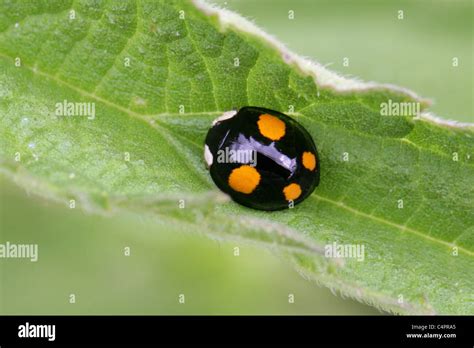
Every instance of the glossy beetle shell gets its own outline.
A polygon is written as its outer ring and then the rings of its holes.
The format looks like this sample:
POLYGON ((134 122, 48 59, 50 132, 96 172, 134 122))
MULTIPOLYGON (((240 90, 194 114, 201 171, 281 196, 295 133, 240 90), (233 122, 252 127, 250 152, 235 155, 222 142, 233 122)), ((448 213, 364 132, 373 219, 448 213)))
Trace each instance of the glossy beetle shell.
POLYGON ((299 203, 309 196, 319 183, 320 169, 320 163, 316 147, 310 135, 303 126, 293 119, 279 112, 259 107, 244 107, 237 112, 229 112, 214 121, 213 125, 208 132, 205 142, 205 157, 212 179, 220 189, 231 196, 234 201, 251 208, 263 210, 276 210, 288 208, 299 203))

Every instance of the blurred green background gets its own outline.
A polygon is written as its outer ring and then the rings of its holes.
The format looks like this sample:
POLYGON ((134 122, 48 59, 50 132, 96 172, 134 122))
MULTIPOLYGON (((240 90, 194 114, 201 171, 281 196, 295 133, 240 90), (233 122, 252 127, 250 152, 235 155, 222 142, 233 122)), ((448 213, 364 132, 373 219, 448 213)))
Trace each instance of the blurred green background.
MULTIPOLYGON (((0 243, 39 243, 39 261, 35 263, 23 260, 0 259, 0 314, 295 314, 378 314, 377 310, 350 300, 334 296, 330 291, 305 280, 294 271, 289 263, 267 250, 232 242, 220 243, 189 232, 174 230, 159 231, 154 222, 133 216, 98 217, 30 197, 5 179, 0 178, 0 243), (69 294, 76 294, 76 303, 69 304, 69 294), (124 247, 131 247, 131 256, 124 256, 124 247), (288 303, 288 294, 295 294, 295 303, 288 303), (185 294, 185 305, 178 302, 179 294, 185 294), (234 256, 234 246, 240 246, 240 256, 234 256)), ((472 1, 320 1, 261 0, 257 1, 214 1, 220 5, 235 10, 254 21, 297 53, 316 60, 341 74, 407 87, 436 102, 430 109, 440 116, 461 121, 473 121, 472 20, 472 1), (459 57, 459 67, 452 67, 452 57, 459 57), (397 19, 399 9, 404 11, 404 20, 397 19), (349 66, 343 66, 343 57, 349 57, 349 66), (287 18, 290 10, 294 11, 294 20, 287 18)))

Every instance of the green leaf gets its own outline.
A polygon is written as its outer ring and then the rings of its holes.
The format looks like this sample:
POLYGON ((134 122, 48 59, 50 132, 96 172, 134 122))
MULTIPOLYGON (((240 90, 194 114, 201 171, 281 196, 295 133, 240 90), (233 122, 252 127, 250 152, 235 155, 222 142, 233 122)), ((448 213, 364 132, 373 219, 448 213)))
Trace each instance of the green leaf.
POLYGON ((157 217, 160 229, 169 224, 217 238, 243 239, 274 248, 288 256, 303 275, 344 294, 386 310, 401 313, 474 313, 474 290, 473 165, 471 154, 474 143, 472 126, 439 121, 424 111, 428 104, 411 92, 399 88, 345 79, 289 53, 283 46, 237 15, 201 3, 158 1, 3 1, 0 5, 0 58, 1 172, 33 194, 94 213, 111 214, 129 211, 157 217), (234 203, 217 191, 205 169, 202 155, 204 138, 213 119, 223 112, 247 105, 254 105, 284 111, 302 123, 312 135, 320 151, 321 183, 312 196, 292 210, 271 213, 249 210, 234 203), (355 258, 333 259, 325 257, 325 246, 333 243, 364 246, 364 261, 355 258), (381 116, 381 103, 421 103, 421 116, 381 116), (94 103, 95 117, 58 115, 58 103, 94 103))

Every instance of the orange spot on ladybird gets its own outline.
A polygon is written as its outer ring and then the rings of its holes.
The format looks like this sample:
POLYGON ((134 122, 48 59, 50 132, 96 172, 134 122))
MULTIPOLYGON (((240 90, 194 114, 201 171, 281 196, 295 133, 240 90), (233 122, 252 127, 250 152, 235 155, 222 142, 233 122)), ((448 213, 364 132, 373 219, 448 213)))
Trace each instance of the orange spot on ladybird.
POLYGON ((314 154, 310 152, 303 152, 302 159, 303 166, 307 169, 311 171, 313 171, 316 167, 316 158, 314 154))
POLYGON ((284 122, 278 118, 269 114, 261 114, 257 123, 260 133, 264 136, 274 141, 280 140, 285 134, 286 130, 286 126, 284 122))
POLYGON ((287 201, 293 201, 297 199, 301 194, 302 193, 301 188, 298 184, 294 183, 290 184, 283 189, 283 192, 287 201))
POLYGON ((235 191, 240 192, 245 194, 249 194, 253 192, 258 185, 260 181, 261 177, 258 171, 254 167, 247 165, 242 165, 240 168, 233 169, 228 179, 229 186, 235 191))

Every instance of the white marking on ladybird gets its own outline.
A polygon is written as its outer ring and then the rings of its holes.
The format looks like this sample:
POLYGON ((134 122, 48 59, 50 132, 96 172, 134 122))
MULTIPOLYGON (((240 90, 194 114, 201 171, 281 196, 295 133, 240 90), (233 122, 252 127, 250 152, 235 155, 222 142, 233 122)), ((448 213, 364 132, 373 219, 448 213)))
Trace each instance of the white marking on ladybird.
POLYGON ((213 161, 213 156, 207 144, 205 144, 204 156, 208 167, 210 167, 212 165, 213 161))
POLYGON ((229 119, 233 117, 237 114, 237 112, 236 110, 232 110, 230 111, 224 112, 222 115, 217 118, 212 122, 212 126, 214 126, 219 122, 221 122, 225 120, 229 119))

